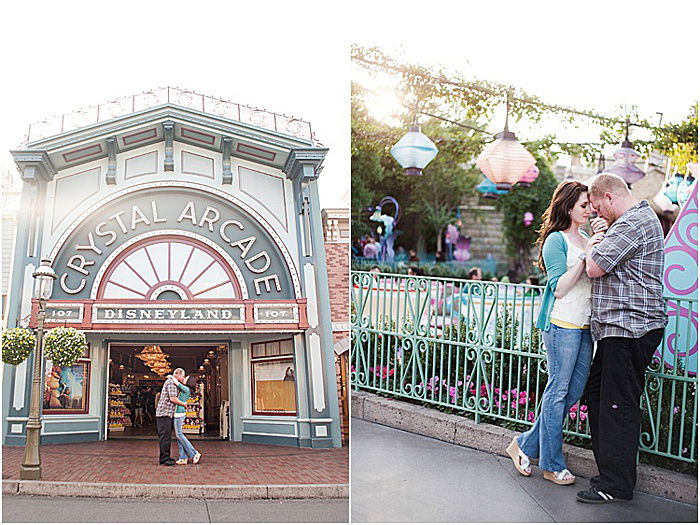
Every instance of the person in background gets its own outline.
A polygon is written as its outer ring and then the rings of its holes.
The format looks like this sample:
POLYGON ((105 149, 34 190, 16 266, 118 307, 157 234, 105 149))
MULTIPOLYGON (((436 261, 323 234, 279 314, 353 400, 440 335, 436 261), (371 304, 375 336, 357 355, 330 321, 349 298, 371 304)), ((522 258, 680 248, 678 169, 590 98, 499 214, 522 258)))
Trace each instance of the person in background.
POLYGON ((540 412, 532 428, 515 438, 506 450, 519 473, 524 476, 531 476, 530 457, 537 457, 545 479, 557 485, 571 485, 577 479, 567 468, 563 452, 563 421, 570 408, 579 400, 585 387, 591 362, 592 344, 590 329, 591 303, 591 283, 585 271, 585 259, 596 240, 588 239, 582 229, 589 216, 588 188, 578 181, 566 180, 558 186, 545 213, 537 242, 539 249, 538 263, 541 270, 546 272, 548 279, 539 314, 535 326, 541 330, 547 354, 548 381, 543 394, 540 412))
POLYGON ((592 447, 600 476, 592 477, 590 489, 577 493, 577 500, 587 503, 609 503, 616 500, 631 500, 636 482, 636 465, 641 421, 640 398, 644 388, 646 371, 662 338, 667 321, 666 302, 663 297, 664 237, 659 219, 646 200, 637 202, 622 177, 602 172, 592 180, 590 194, 591 205, 600 217, 590 223, 600 241, 587 255, 586 272, 593 281, 591 330, 597 346, 586 390, 592 447), (603 220, 607 223, 600 227, 603 220))
POLYGON ((477 267, 472 267, 469 271, 468 275, 468 279, 473 280, 483 280, 483 276, 482 273, 481 268, 477 267))
POLYGON ((418 256, 417 257, 417 253, 414 249, 410 249, 412 250, 409 250, 409 255, 408 262, 413 263, 420 263, 420 260, 418 256))
POLYGON ((376 259, 378 254, 377 248, 373 238, 369 237, 367 242, 364 247, 363 254, 364 257, 370 259, 376 259))
POLYGON ((133 406, 134 420, 134 426, 142 427, 144 418, 143 415, 143 395, 140 388, 136 388, 132 395, 133 406))

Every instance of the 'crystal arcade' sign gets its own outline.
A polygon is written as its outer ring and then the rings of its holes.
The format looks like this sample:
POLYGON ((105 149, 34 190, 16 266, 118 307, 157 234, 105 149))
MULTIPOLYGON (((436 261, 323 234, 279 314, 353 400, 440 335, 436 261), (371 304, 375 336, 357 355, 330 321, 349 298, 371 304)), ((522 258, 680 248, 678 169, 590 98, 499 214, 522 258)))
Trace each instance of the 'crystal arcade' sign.
POLYGON ((96 280, 101 278, 111 254, 138 238, 161 234, 165 235, 183 232, 203 239, 209 244, 223 251, 237 267, 236 273, 245 297, 268 299, 293 299, 299 284, 290 272, 291 258, 276 235, 239 206, 217 195, 188 186, 170 186, 144 185, 143 190, 128 193, 107 203, 89 214, 69 235, 54 258, 54 268, 58 275, 58 286, 54 290, 53 299, 95 298, 96 280))

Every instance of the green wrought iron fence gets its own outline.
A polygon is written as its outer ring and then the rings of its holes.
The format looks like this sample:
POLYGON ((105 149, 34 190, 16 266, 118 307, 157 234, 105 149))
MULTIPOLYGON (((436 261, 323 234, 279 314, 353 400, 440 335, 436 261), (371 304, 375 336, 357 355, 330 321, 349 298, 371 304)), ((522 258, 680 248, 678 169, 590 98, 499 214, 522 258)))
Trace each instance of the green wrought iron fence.
MULTIPOLYGON (((439 407, 447 407, 473 415, 477 423, 483 420, 530 424, 535 420, 547 380, 546 357, 540 333, 534 326, 544 288, 537 286, 352 271, 351 276, 351 321, 352 325, 351 382, 353 387, 409 399, 439 407)), ((677 317, 669 324, 664 341, 648 371, 642 405, 644 412, 640 442, 640 451, 691 463, 697 463, 696 439, 697 423, 697 377, 687 369, 685 358, 697 342, 680 323, 697 321, 697 301, 684 301, 681 306, 691 313, 685 318, 677 317), (674 338, 674 355, 668 350, 668 341, 674 338)), ((589 438, 587 407, 577 403, 568 414, 564 428, 565 435, 589 438)))

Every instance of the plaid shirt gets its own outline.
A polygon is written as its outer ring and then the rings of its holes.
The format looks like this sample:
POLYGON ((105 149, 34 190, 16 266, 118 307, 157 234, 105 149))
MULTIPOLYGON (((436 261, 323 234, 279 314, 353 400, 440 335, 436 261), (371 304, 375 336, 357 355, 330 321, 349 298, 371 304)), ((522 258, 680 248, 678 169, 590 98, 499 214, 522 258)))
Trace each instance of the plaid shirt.
POLYGON ((609 337, 639 338, 654 329, 664 328, 667 322, 666 303, 663 297, 662 275, 664 266, 664 238, 660 223, 647 201, 641 201, 632 207, 614 222, 603 239, 591 252, 591 258, 606 274, 593 280, 591 330, 594 341, 609 337))
POLYGON ((178 388, 171 379, 167 379, 163 386, 156 410, 156 417, 173 417, 176 409, 177 405, 170 400, 170 396, 178 397, 178 388))

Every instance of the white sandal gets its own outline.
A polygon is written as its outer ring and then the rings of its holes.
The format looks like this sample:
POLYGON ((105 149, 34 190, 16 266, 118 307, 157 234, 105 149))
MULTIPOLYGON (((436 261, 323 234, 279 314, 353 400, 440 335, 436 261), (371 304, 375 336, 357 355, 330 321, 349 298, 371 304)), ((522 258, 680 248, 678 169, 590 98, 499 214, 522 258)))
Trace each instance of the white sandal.
POLYGON ((552 472, 548 471, 544 471, 543 477, 548 480, 556 484, 561 485, 567 485, 574 484, 577 478, 569 471, 565 468, 564 470, 552 472))
POLYGON ((506 451, 511 458, 516 468, 520 474, 527 477, 531 475, 530 462, 529 457, 522 452, 519 447, 517 442, 517 438, 513 438, 511 444, 507 447, 506 451))

